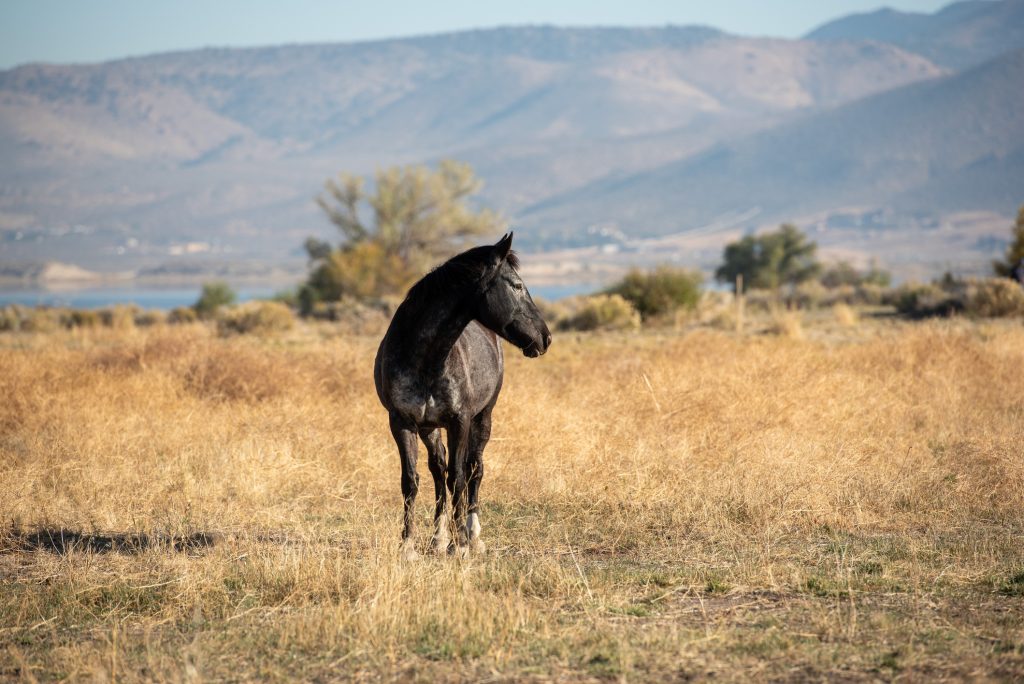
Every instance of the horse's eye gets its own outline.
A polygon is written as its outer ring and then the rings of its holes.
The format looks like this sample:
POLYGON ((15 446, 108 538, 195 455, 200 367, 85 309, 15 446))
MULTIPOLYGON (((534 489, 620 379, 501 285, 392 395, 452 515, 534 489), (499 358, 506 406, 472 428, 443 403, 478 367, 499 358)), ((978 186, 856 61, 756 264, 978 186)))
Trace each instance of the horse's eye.
POLYGON ((522 283, 516 282, 512 284, 513 288, 518 291, 522 291, 524 289, 524 285, 522 283))

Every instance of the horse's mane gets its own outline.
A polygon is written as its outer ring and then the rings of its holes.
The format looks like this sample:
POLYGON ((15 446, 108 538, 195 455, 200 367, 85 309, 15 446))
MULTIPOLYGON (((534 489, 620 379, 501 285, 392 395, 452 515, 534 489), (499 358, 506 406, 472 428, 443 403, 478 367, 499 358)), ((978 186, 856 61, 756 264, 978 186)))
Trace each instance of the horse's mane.
MULTIPOLYGON (((426 304, 450 293, 463 290, 479 281, 486 273, 492 248, 487 245, 473 248, 459 254, 431 270, 410 288, 403 303, 415 307, 426 304)), ((517 253, 510 250, 505 260, 513 269, 518 270, 520 263, 517 253)))

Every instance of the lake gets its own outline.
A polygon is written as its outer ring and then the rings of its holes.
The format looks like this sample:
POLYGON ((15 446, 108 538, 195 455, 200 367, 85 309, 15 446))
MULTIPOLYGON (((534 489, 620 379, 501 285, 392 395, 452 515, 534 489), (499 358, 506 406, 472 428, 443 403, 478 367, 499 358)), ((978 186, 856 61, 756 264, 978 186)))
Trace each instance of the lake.
MULTIPOLYGON (((53 289, 33 288, 0 290, 0 306, 15 304, 26 306, 56 306, 83 309, 96 309, 121 304, 134 304, 144 309, 168 310, 181 306, 189 306, 195 303, 200 294, 201 286, 135 287, 125 285, 94 288, 66 289, 53 289)), ((552 301, 575 295, 590 293, 601 289, 601 285, 590 283, 573 283, 575 284, 543 285, 530 288, 531 293, 536 297, 552 301)), ((238 286, 234 288, 239 302, 271 298, 285 287, 238 286)))

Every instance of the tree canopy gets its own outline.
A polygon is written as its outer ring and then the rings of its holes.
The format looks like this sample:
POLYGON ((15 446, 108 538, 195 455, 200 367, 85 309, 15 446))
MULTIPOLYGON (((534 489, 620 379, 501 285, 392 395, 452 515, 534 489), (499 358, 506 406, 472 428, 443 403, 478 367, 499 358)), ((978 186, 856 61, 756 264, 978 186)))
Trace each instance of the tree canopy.
POLYGON ((1015 224, 1013 229, 1011 241, 1007 248, 1005 259, 993 261, 993 267, 996 275, 1011 278, 1016 277, 1014 272, 1024 259, 1024 204, 1019 209, 1015 224))
POLYGON ((469 165, 445 159, 434 169, 417 165, 387 168, 375 174, 373 192, 367 191, 362 177, 345 172, 326 182, 324 191, 316 200, 329 219, 342 233, 343 240, 337 248, 314 237, 304 243, 311 262, 310 277, 300 293, 304 309, 316 301, 333 301, 342 297, 373 298, 400 293, 435 264, 469 246, 474 237, 498 233, 503 227, 501 218, 489 210, 475 211, 468 206, 467 200, 483 186, 469 165), (369 219, 362 216, 368 209, 369 219))
POLYGON ((738 275, 742 275, 746 288, 777 290, 784 285, 794 285, 815 277, 820 270, 820 265, 816 260, 817 244, 811 241, 794 225, 784 223, 777 231, 748 236, 727 245, 724 251, 722 265, 716 270, 715 277, 721 282, 734 283, 738 275))

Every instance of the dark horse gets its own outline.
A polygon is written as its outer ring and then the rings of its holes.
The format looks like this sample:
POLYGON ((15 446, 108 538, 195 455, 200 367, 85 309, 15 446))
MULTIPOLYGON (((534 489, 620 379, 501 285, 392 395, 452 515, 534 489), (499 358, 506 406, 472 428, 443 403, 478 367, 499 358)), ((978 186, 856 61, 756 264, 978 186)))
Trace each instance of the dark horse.
POLYGON ((375 360, 374 375, 378 397, 389 413, 390 427, 401 457, 401 486, 404 499, 403 557, 410 559, 416 556, 413 546, 414 504, 418 489, 417 460, 417 435, 426 444, 435 493, 435 528, 431 549, 435 552, 465 553, 468 549, 481 550, 478 495, 483 473, 482 454, 490 436, 492 411, 503 383, 503 354, 498 335, 521 349, 526 356, 535 357, 547 351, 552 336, 517 271, 518 260, 511 248, 511 232, 494 245, 475 247, 452 258, 416 283, 398 308, 381 343, 375 360), (456 535, 449 546, 446 494, 451 491, 456 535), (447 430, 449 463, 440 436, 440 428, 447 430))

